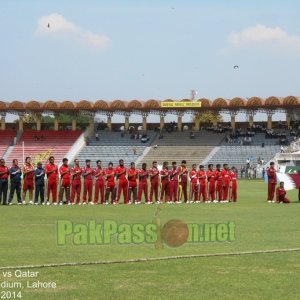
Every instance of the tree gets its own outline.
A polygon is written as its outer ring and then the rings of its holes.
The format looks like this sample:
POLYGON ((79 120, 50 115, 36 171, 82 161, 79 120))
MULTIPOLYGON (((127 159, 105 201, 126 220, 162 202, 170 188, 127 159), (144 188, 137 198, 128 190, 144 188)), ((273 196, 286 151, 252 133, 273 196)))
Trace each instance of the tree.
MULTIPOLYGON (((60 115, 59 113, 58 119, 59 123, 71 123, 73 118, 74 117, 70 114, 65 114, 61 113, 60 115)), ((89 116, 85 115, 77 115, 76 118, 77 123, 89 123, 89 116)), ((55 118, 54 116, 50 116, 46 115, 48 116, 42 116, 42 122, 45 123, 53 123, 55 118)))
POLYGON ((298 109, 294 109, 291 113, 292 120, 295 121, 299 121, 300 119, 300 110, 298 109))
MULTIPOLYGON (((70 123, 72 122, 73 116, 69 114, 60 114, 59 117, 59 122, 62 123, 70 123)), ((77 123, 89 123, 89 116, 87 115, 77 115, 76 118, 77 123)))
MULTIPOLYGON (((60 113, 58 117, 59 123, 71 123, 73 118, 73 116, 68 114, 64 114, 60 113)), ((37 121, 36 114, 30 113, 26 113, 28 114, 24 114, 23 119, 24 123, 34 123, 37 121)), ((89 116, 87 115, 77 115, 76 118, 77 123, 81 124, 85 124, 89 123, 89 116)), ((54 123, 54 121, 55 117, 51 115, 41 115, 41 122, 44 123, 54 123)), ((18 123, 18 119, 13 122, 18 123)))
POLYGON ((200 123, 212 123, 217 122, 215 123, 223 122, 223 120, 222 116, 218 113, 217 113, 210 111, 203 111, 205 112, 201 112, 196 115, 192 117, 193 122, 198 121, 200 121, 200 123))

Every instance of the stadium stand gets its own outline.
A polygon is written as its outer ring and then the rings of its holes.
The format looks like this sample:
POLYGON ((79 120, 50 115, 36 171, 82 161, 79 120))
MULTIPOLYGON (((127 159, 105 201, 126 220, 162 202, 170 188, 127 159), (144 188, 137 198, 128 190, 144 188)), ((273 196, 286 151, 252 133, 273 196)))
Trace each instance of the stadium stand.
POLYGON ((228 132, 222 144, 227 145, 233 144, 234 145, 250 145, 254 146, 257 145, 261 146, 262 144, 267 145, 288 145, 293 139, 288 130, 281 129, 279 130, 273 130, 261 132, 256 132, 252 131, 247 134, 245 131, 240 134, 233 135, 228 132))
POLYGON ((102 162, 103 167, 107 167, 108 162, 112 161, 116 166, 120 158, 124 159, 125 165, 128 166, 130 162, 134 162, 142 155, 145 148, 151 144, 156 137, 157 133, 152 130, 148 130, 147 132, 136 136, 129 133, 115 132, 111 132, 103 130, 100 130, 95 132, 94 136, 88 140, 87 146, 83 147, 77 156, 82 167, 85 163, 85 159, 91 159, 91 166, 96 166, 96 161, 100 159, 102 162), (143 140, 140 138, 143 137, 143 140))
POLYGON ((280 147, 278 144, 277 146, 273 145, 268 145, 264 147, 258 146, 239 146, 241 145, 233 146, 226 146, 222 145, 219 149, 210 159, 207 164, 211 163, 215 164, 220 163, 220 164, 227 163, 231 166, 235 166, 236 168, 240 169, 241 166, 245 166, 248 158, 253 164, 255 167, 257 164, 259 159, 263 159, 264 162, 267 162, 274 157, 276 153, 280 151, 280 147))
POLYGON ((164 161, 168 161, 171 165, 171 161, 176 161, 179 166, 183 159, 187 160, 187 166, 190 168, 193 163, 199 164, 213 149, 223 141, 225 137, 225 133, 214 133, 204 130, 197 132, 190 131, 178 132, 164 132, 161 137, 160 133, 153 142, 150 150, 137 165, 141 168, 141 163, 145 162, 149 168, 155 160, 161 165, 164 161))
POLYGON ((97 159, 102 161, 102 167, 106 168, 109 161, 113 162, 115 166, 118 164, 119 159, 123 159, 125 163, 125 166, 129 166, 130 162, 135 162, 143 153, 146 147, 144 146, 124 146, 121 145, 117 146, 85 146, 80 152, 77 156, 79 160, 81 166, 85 166, 85 160, 90 158, 91 162, 91 166, 95 167, 97 159))
POLYGON ((129 133, 115 132, 111 132, 103 130, 100 130, 95 132, 95 134, 93 138, 89 139, 88 144, 88 146, 135 146, 142 145, 147 146, 151 144, 157 135, 157 133, 152 130, 148 130, 145 134, 141 134, 142 137, 143 135, 147 136, 146 141, 141 141, 140 137, 136 138, 134 137, 138 137, 129 133), (96 140, 96 134, 98 134, 98 138, 96 140))
POLYGON ((3 157, 8 147, 12 145, 14 141, 15 136, 16 138, 17 132, 14 130, 1 130, 0 133, 0 157, 3 157))
POLYGON ((174 145, 183 146, 211 146, 211 145, 215 146, 220 144, 224 140, 226 133, 215 133, 203 130, 196 132, 191 131, 177 132, 164 132, 162 136, 158 136, 153 143, 161 146, 170 146, 174 145))
POLYGON ((138 165, 139 168, 142 162, 147 163, 147 167, 151 167, 153 161, 157 161, 161 166, 164 161, 168 161, 170 165, 172 161, 176 161, 179 166, 183 159, 187 160, 187 166, 190 168, 193 163, 199 164, 212 150, 215 147, 211 146, 191 146, 182 146, 178 147, 170 146, 158 146, 157 148, 153 147, 151 149, 138 165))
POLYGON ((31 156, 33 163, 35 164, 39 161, 45 163, 48 159, 50 155, 54 155, 56 163, 60 163, 63 157, 67 154, 69 150, 82 133, 82 131, 55 131, 47 130, 39 131, 29 130, 25 130, 22 134, 18 142, 14 147, 8 158, 8 162, 15 158, 19 160, 19 162, 23 162, 23 141, 24 143, 24 156, 31 156))

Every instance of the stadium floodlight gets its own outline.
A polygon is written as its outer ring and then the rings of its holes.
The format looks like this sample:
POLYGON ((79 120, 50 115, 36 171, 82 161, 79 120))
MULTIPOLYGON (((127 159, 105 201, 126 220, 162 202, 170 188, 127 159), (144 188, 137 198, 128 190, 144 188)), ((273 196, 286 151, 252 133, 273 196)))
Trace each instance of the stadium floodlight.
POLYGON ((197 92, 196 90, 191 90, 191 100, 194 101, 196 100, 197 92))

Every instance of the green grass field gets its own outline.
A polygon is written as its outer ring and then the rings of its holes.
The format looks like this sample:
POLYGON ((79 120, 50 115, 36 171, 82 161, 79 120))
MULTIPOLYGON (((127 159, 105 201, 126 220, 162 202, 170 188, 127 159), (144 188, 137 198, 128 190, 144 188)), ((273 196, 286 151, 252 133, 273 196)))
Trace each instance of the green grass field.
MULTIPOLYGON (((113 261, 132 259, 204 254, 241 252, 282 249, 300 249, 300 207, 297 196, 297 191, 288 192, 288 198, 293 202, 289 205, 279 204, 267 204, 266 199, 266 183, 258 181, 239 181, 238 194, 238 203, 218 204, 165 205, 160 206, 159 217, 162 225, 170 220, 177 219, 187 223, 226 223, 230 221, 235 223, 235 240, 230 242, 208 242, 186 243, 179 247, 172 248, 165 244, 160 250, 152 243, 137 243, 119 244, 116 238, 108 245, 75 245, 69 237, 65 246, 57 246, 57 221, 62 220, 85 224, 90 221, 101 223, 105 220, 113 220, 120 224, 151 223, 158 209, 158 205, 104 206, 1 206, 0 267, 50 264, 113 261)), ((125 263, 80 265, 26 269, 22 271, 39 271, 38 278, 19 278, 14 276, 15 269, 1 270, 0 284, 4 282, 21 282, 23 288, 1 288, 1 292, 10 291, 21 291, 23 299, 221 299, 299 299, 300 261, 300 251, 293 252, 261 253, 227 256, 218 256, 149 261, 125 263), (56 282, 57 288, 33 289, 27 287, 27 280, 31 282, 38 280, 45 282, 56 282), (12 277, 5 277, 3 272, 12 272, 12 277)))

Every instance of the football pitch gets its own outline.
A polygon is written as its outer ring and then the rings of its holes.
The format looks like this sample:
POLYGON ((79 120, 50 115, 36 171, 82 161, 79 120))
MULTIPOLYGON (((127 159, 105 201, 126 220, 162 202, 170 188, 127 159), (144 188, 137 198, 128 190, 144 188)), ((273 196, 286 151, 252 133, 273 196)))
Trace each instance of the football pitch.
MULTIPOLYGON (((0 257, 0 281, 1 299, 177 299, 299 299, 300 263, 300 207, 297 190, 289 191, 286 196, 291 200, 291 204, 271 204, 266 202, 267 185, 260 180, 240 180, 238 184, 238 203, 210 204, 135 205, 59 206, 1 206, 0 257), (163 227, 172 220, 180 220, 179 224, 192 224, 194 231, 181 246, 173 247, 168 245, 179 243, 184 236, 166 230, 162 236, 153 230, 153 225, 163 227), (95 235, 95 230, 100 228, 101 235, 95 235), (196 226, 203 234, 200 239, 196 226)), ((183 230, 179 225, 177 231, 183 230)))

